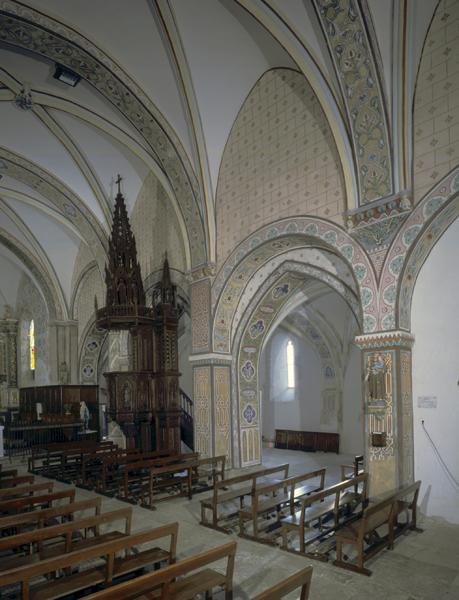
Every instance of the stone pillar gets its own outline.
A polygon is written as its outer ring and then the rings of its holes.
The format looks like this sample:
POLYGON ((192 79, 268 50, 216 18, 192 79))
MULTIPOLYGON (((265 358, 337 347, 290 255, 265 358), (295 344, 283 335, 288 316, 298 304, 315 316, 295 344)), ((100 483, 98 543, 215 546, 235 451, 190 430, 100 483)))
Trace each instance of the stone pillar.
POLYGON ((390 331, 357 336, 355 342, 362 351, 363 395, 365 422, 365 455, 366 467, 370 476, 370 495, 376 496, 393 489, 400 485, 413 481, 414 475, 412 386, 411 381, 411 349, 414 339, 412 335, 404 331, 390 331))
POLYGON ((229 466, 232 461, 232 439, 231 390, 231 357, 215 354, 195 355, 190 358, 193 365, 193 386, 195 450, 205 456, 211 456, 226 455, 229 466))
POLYGON ((190 289, 191 304, 192 344, 190 360, 193 368, 193 388, 195 451, 199 452, 204 456, 226 455, 230 465, 232 457, 231 373, 232 355, 213 353, 212 344, 211 277, 213 273, 213 266, 208 266, 197 270, 192 273, 190 289))

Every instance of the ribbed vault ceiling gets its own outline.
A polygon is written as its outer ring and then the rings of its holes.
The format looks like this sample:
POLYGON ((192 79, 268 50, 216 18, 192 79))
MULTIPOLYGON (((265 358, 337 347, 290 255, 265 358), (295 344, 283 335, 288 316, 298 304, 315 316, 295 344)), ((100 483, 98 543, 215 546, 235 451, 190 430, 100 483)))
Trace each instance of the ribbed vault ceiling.
MULTIPOLYGON (((112 71, 129 76, 133 90, 161 126, 179 160, 192 194, 184 200, 182 190, 175 186, 173 172, 177 167, 166 160, 128 115, 83 78, 75 89, 53 79, 54 63, 41 51, 30 51, 15 44, 0 42, 0 147, 23 158, 24 169, 29 164, 48 171, 58 186, 61 181, 81 202, 88 215, 86 230, 82 230, 73 218, 29 180, 14 175, 0 161, 0 226, 40 261, 68 305, 71 297, 71 280, 75 258, 81 242, 93 247, 96 237, 102 249, 106 243, 114 194, 114 177, 119 171, 124 177, 123 188, 130 211, 147 174, 152 170, 157 174, 178 214, 184 213, 182 203, 194 196, 196 221, 201 223, 208 261, 215 260, 215 194, 222 154, 235 118, 252 87, 266 70, 277 67, 287 67, 306 72, 328 115, 335 115, 334 134, 344 138, 336 143, 342 150, 340 159, 352 167, 349 134, 337 75, 310 0, 153 0, 124 1, 80 0, 31 0, 21 3, 0 1, 0 10, 18 12, 20 17, 44 27, 45 17, 54 20, 53 31, 65 38, 69 31, 60 30, 61 23, 97 48, 112 71), (14 100, 24 87, 31 90, 33 105, 31 111, 17 107, 14 100)), ((368 0, 367 7, 373 23, 382 71, 381 77, 392 119, 394 53, 397 46, 395 23, 402 3, 394 0, 368 0)), ((405 67, 411 72, 408 94, 412 94, 423 42, 437 0, 408 1, 412 52, 405 67)), ((1 295, 3 303, 11 303, 22 271, 34 277, 12 249, 0 248, 1 295)), ((186 214, 181 215, 184 236, 194 228, 186 214)))

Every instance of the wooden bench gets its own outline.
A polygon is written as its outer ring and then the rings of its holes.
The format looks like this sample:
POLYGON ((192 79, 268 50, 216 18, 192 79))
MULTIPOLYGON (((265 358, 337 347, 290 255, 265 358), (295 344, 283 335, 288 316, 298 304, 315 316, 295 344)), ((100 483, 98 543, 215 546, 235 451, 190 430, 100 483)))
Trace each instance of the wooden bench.
POLYGON ((96 515, 100 515, 102 499, 100 497, 88 498, 90 499, 75 502, 69 504, 22 513, 0 518, 0 532, 6 530, 14 530, 17 534, 21 528, 26 527, 30 529, 59 524, 61 522, 70 521, 74 519, 76 513, 94 509, 96 515))
MULTIPOLYGON (((17 469, 12 469, 6 470, 0 469, 0 479, 2 479, 6 477, 14 477, 18 475, 18 473, 17 469)), ((0 465, 1 467, 1 462, 0 465)))
POLYGON ((199 484, 200 479, 204 479, 207 486, 207 488, 212 487, 217 481, 221 481, 225 479, 225 472, 226 456, 224 455, 211 457, 201 458, 197 462, 193 474, 193 484, 199 484))
POLYGON ((305 568, 290 576, 261 593, 252 598, 252 600, 278 600, 301 587, 300 592, 299 600, 308 600, 309 596, 310 586, 313 571, 312 567, 305 567, 305 568))
MULTIPOLYGON (((288 478, 279 482, 265 486, 256 486, 252 493, 251 505, 239 511, 239 535, 242 537, 252 537, 259 540, 259 531, 258 520, 260 516, 267 515, 275 511, 278 522, 280 518, 280 512, 283 507, 288 506, 292 516, 294 513, 295 504, 305 497, 314 492, 323 490, 325 479, 325 468, 308 473, 288 478), (252 522, 252 536, 248 536, 245 530, 245 526, 247 522, 252 522), (305 483, 308 481, 319 477, 319 481, 316 485, 305 483)), ((271 527, 271 523, 265 523, 271 527)))
POLYGON ((0 489, 12 487, 23 484, 30 484, 34 482, 35 478, 33 475, 23 475, 21 476, 10 476, 4 477, 0 479, 0 489))
POLYGON ((21 589, 19 597, 23 600, 53 600, 103 584, 110 585, 115 578, 137 572, 141 569, 164 562, 175 562, 178 522, 157 528, 139 532, 91 547, 72 551, 57 557, 48 558, 31 565, 17 567, 1 572, 0 586, 20 585, 21 589), (133 547, 150 543, 170 536, 169 551, 156 547, 139 550, 135 553, 129 553, 133 547), (65 573, 61 578, 33 584, 34 579, 58 572, 65 573), (69 574, 69 570, 79 568, 82 563, 86 565, 85 570, 77 570, 69 574), (116 557, 119 552, 127 553, 124 557, 116 557), (93 564, 98 559, 103 559, 103 564, 93 564))
POLYGON ((0 489, 0 501, 8 498, 25 496, 32 495, 37 492, 42 492, 46 490, 50 494, 53 490, 54 482, 44 482, 42 483, 35 483, 23 486, 18 485, 13 487, 0 489))
POLYGON ((76 441, 74 442, 69 442, 55 443, 34 448, 28 462, 29 465, 28 470, 35 473, 42 474, 48 474, 51 476, 62 472, 62 465, 66 455, 79 457, 84 453, 97 448, 116 448, 112 441, 107 441, 100 442, 92 441, 76 441), (36 465, 36 461, 41 461, 41 468, 36 465))
POLYGON ((170 600, 190 600, 198 594, 206 594, 206 598, 211 598, 213 588, 222 587, 225 592, 225 598, 229 600, 233 597, 232 590, 235 556, 237 543, 233 541, 197 555, 181 560, 175 564, 136 578, 88 596, 84 600, 126 600, 130 599, 143 600, 151 599, 170 600), (222 559, 227 559, 226 570, 222 573, 207 566, 222 559))
POLYGON ((152 451, 152 452, 136 454, 132 455, 128 454, 120 457, 118 453, 102 457, 100 477, 95 487, 105 493, 112 491, 118 492, 122 485, 124 476, 123 467, 128 464, 132 464, 136 462, 147 460, 164 459, 171 456, 170 451, 152 451))
POLYGON ((350 478, 355 477, 364 472, 363 468, 364 456, 362 455, 356 455, 354 458, 353 464, 344 464, 340 465, 341 473, 341 480, 343 481, 350 478))
MULTIPOLYGON (((300 552, 305 554, 305 544, 317 539, 322 536, 323 522, 324 518, 331 518, 332 523, 324 529, 327 533, 337 528, 340 523, 340 512, 347 508, 353 515, 357 506, 362 505, 362 511, 367 499, 367 489, 368 475, 364 473, 356 477, 334 485, 319 492, 307 496, 302 499, 300 509, 292 515, 283 518, 281 523, 282 549, 288 549, 288 533, 293 532, 299 536, 300 552), (319 535, 307 526, 317 521, 319 529, 319 535), (305 534, 307 530, 314 534, 305 541, 305 534), (361 491, 354 492, 356 487, 361 487, 361 491)), ((320 557, 309 555, 314 558, 320 557)))
POLYGON ((76 492, 74 488, 73 489, 58 491, 47 494, 0 501, 0 515, 7 513, 19 513, 26 510, 30 510, 35 506, 50 507, 55 501, 66 500, 70 503, 74 502, 76 492))
POLYGON ((366 575, 371 575, 371 571, 364 567, 364 563, 384 548, 392 549, 396 537, 408 529, 422 531, 417 526, 416 518, 417 502, 421 481, 403 487, 381 500, 368 506, 359 520, 342 529, 336 533, 336 556, 335 565, 366 575), (344 544, 354 545, 357 551, 356 563, 344 561, 342 548, 344 544), (398 523, 399 514, 409 512, 405 524, 398 523), (383 526, 387 528, 387 535, 381 537, 377 530, 383 526))
MULTIPOLYGON (((191 476, 192 472, 191 467, 194 467, 195 463, 199 456, 197 453, 188 453, 142 461, 135 461, 124 465, 123 470, 123 477, 122 498, 136 502, 146 497, 148 498, 148 506, 153 507, 153 490, 169 485, 174 483, 173 477, 181 471, 187 471, 188 495, 191 498, 192 491, 191 486, 192 481, 191 476), (162 481, 158 480, 162 477, 162 481)), ((177 477, 174 482, 181 484, 182 483, 177 477)))
POLYGON ((128 507, 93 516, 85 517, 78 520, 34 530, 0 538, 0 553, 10 552, 14 551, 14 555, 9 557, 2 557, 0 565, 0 573, 15 566, 30 564, 34 563, 41 559, 54 557, 78 549, 86 549, 130 534, 132 519, 132 508, 128 507), (125 523, 125 533, 115 530, 103 534, 99 533, 101 525, 115 522, 123 519, 125 523), (23 547, 30 549, 30 553, 21 557, 18 552, 23 547), (87 534, 89 530, 94 531, 94 536, 89 538, 87 534), (33 552, 36 547, 37 552, 33 552))
POLYGON ((261 485, 268 482, 272 478, 273 482, 286 479, 288 475, 289 464, 283 464, 275 467, 261 469, 220 481, 215 483, 212 495, 200 501, 201 505, 201 524, 209 527, 227 532, 225 528, 219 526, 219 521, 232 517, 237 515, 237 511, 229 513, 221 513, 221 506, 227 503, 237 501, 239 502, 239 508, 243 508, 245 498, 252 495, 257 485, 261 485), (212 511, 212 522, 207 521, 207 510, 212 511), (279 478, 273 478, 274 475, 279 475, 279 478))

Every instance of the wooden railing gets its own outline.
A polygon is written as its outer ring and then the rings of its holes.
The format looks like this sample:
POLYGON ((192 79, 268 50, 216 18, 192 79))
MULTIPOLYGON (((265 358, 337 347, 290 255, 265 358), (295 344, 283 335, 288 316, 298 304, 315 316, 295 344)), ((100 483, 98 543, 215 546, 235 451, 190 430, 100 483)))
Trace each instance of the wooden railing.
POLYGON ((181 421, 181 439, 190 449, 194 450, 194 427, 193 404, 192 399, 180 388, 181 421))

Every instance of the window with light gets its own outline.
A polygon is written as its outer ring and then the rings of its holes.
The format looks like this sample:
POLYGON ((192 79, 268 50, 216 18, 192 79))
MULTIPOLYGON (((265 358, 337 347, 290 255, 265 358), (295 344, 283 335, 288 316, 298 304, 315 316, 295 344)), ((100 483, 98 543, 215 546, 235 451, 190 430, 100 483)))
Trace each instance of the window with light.
POLYGON ((289 389, 294 388, 295 386, 295 356, 294 345, 290 339, 287 344, 286 350, 287 356, 287 385, 289 389))
POLYGON ((34 326, 34 322, 35 321, 31 320, 29 328, 29 365, 31 371, 35 371, 35 361, 36 357, 35 340, 34 326))

